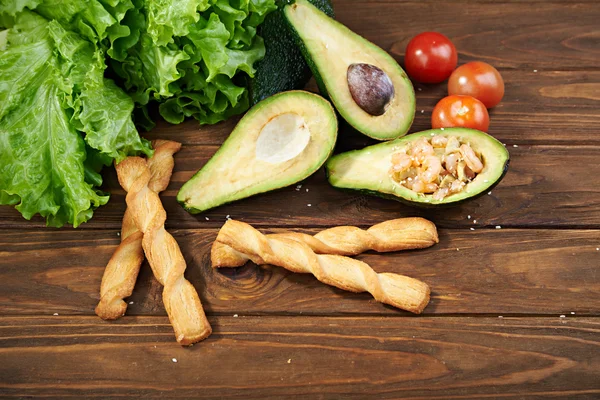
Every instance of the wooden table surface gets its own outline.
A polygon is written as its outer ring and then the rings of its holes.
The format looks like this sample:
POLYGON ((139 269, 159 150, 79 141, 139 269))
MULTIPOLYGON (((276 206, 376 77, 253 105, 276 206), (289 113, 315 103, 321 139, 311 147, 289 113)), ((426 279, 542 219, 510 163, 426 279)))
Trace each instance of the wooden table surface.
MULTIPOLYGON (((371 398, 450 399, 541 398, 600 399, 600 4, 596 1, 376 1, 336 0, 337 18, 402 61, 407 40, 421 31, 437 30, 451 37, 459 52, 459 63, 482 59, 498 67, 506 82, 506 97, 491 113, 490 133, 507 145, 512 159, 508 175, 492 193, 454 209, 422 211, 392 201, 340 192, 328 186, 322 170, 305 181, 299 191, 295 186, 228 205, 199 216, 188 215, 174 200, 178 188, 212 156, 236 122, 201 128, 192 120, 179 126, 161 125, 146 136, 175 139, 185 144, 177 157, 173 180, 162 198, 168 213, 167 227, 179 241, 188 264, 187 278, 197 287, 215 333, 190 349, 177 346, 161 300, 161 288, 144 263, 126 317, 114 322, 104 322, 94 315, 103 270, 119 241, 118 233, 126 202, 112 170, 106 172, 107 187, 113 194, 109 204, 97 211, 92 221, 77 229, 45 229, 43 219, 25 221, 13 208, 0 207, 0 396, 27 398, 248 398, 357 399, 371 398), (374 302, 368 294, 352 294, 321 284, 311 276, 296 275, 279 268, 251 265, 227 271, 213 271, 209 262, 209 248, 227 215, 266 230, 289 229, 310 233, 334 225, 347 224, 365 227, 387 219, 416 215, 430 218, 439 227, 440 243, 430 249, 395 254, 366 254, 359 257, 378 271, 396 272, 422 279, 432 287, 432 301, 420 317, 374 302)), ((446 85, 416 85, 417 113, 411 132, 428 129, 432 107, 446 92, 446 85)), ((360 148, 371 141, 342 127, 337 149, 360 148)))

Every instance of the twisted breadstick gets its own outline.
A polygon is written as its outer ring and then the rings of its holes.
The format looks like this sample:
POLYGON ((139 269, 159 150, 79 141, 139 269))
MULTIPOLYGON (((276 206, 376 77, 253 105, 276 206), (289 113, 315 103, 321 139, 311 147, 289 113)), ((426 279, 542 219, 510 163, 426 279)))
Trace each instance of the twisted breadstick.
POLYGON ((239 221, 229 220, 224 224, 219 233, 216 240, 231 247, 256 263, 276 265, 298 273, 311 273, 321 282, 346 290, 354 292, 360 292, 369 291, 377 301, 415 313, 421 313, 429 301, 430 291, 428 285, 415 279, 392 273, 377 273, 366 263, 347 257, 336 255, 318 255, 304 242, 280 235, 266 236, 247 224, 239 221))
MULTIPOLYGON (((100 291, 101 298, 95 310, 97 315, 106 320, 111 320, 119 318, 124 315, 128 304, 122 299, 131 296, 143 260, 142 233, 137 229, 131 210, 127 208, 123 218, 121 233, 121 243, 107 264, 102 280, 100 291)), ((154 154, 147 162, 152 175, 149 184, 150 189, 158 193, 164 191, 168 186, 174 165, 173 155, 181 148, 181 144, 176 142, 163 140, 153 141, 154 154)))
POLYGON ((148 185, 151 178, 151 172, 145 160, 138 157, 130 157, 115 166, 120 184, 128 193, 126 199, 128 206, 131 210, 136 226, 143 234, 142 245, 146 256, 156 278, 163 286, 163 301, 178 342, 183 345, 193 344, 209 336, 212 331, 204 312, 198 295, 193 285, 183 277, 186 264, 180 249, 174 238, 165 229, 166 213, 156 192, 150 189, 148 185))
MULTIPOLYGON (((403 250, 425 248, 439 242, 436 228, 434 224, 426 219, 416 217, 390 220, 375 225, 366 230, 351 226, 340 226, 324 230, 312 236, 306 234, 293 232, 268 235, 269 238, 288 238, 303 242, 309 246, 315 253, 350 256, 357 255, 369 250, 380 252, 387 252, 403 250)), ((238 267, 243 265, 249 260, 248 256, 239 252, 223 243, 215 241, 211 249, 211 258, 213 267, 238 267)))

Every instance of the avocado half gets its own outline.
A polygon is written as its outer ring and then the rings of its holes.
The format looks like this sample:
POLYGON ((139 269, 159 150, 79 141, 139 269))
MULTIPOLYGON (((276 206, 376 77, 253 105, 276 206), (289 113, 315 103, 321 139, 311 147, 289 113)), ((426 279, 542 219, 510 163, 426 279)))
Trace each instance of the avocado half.
POLYGON ((298 0, 284 8, 284 13, 296 37, 304 56, 314 75, 322 95, 329 97, 339 113, 349 124, 362 133, 377 140, 390 140, 405 135, 411 126, 415 112, 415 95, 411 81, 395 60, 386 52, 320 11, 306 0, 298 0))
POLYGON ((327 176, 330 184, 336 188, 358 190, 362 192, 396 200, 412 205, 423 207, 427 207, 458 204, 466 200, 475 198, 490 191, 493 187, 499 183, 507 172, 510 158, 507 150, 503 144, 486 133, 476 130, 464 128, 429 129, 396 140, 378 144, 362 149, 339 154, 331 158, 326 165, 327 176), (441 200, 436 200, 430 195, 419 194, 396 183, 389 175, 392 155, 406 148, 423 136, 428 137, 439 135, 447 137, 456 136, 469 143, 476 152, 480 153, 484 166, 483 170, 460 192, 449 196, 441 200))
POLYGON ((227 203, 294 184, 308 177, 320 168, 331 154, 335 144, 338 126, 335 111, 329 102, 318 95, 303 91, 289 91, 272 96, 262 101, 248 111, 213 157, 188 181, 181 188, 176 198, 190 213, 199 213, 227 203))

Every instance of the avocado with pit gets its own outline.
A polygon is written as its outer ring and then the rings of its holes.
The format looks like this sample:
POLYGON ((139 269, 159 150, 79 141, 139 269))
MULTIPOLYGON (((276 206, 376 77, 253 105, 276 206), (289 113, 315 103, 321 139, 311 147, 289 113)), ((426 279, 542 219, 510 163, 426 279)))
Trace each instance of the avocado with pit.
POLYGON ((372 138, 379 140, 390 140, 405 135, 411 126, 415 112, 415 95, 411 81, 395 60, 385 51, 352 31, 345 26, 326 15, 306 0, 298 0, 284 7, 284 13, 319 87, 321 94, 329 98, 342 117, 355 129, 372 138))
MULTIPOLYGON (((465 128, 441 128, 415 133, 396 140, 377 144, 363 149, 346 152, 334 156, 326 163, 326 170, 330 184, 336 188, 360 191, 364 193, 397 200, 414 206, 425 207, 432 207, 448 205, 455 205, 487 193, 502 180, 508 169, 510 157, 506 147, 497 140, 484 132, 465 128), (418 193, 406 187, 395 179, 392 170, 394 154, 399 154, 414 158, 411 152, 417 142, 426 139, 432 141, 434 137, 449 141, 453 137, 458 139, 459 144, 468 144, 481 161, 482 169, 472 178, 467 180, 460 190, 441 199, 436 199, 433 193, 418 193)), ((439 155, 440 161, 446 172, 448 152, 443 146, 434 151, 439 155)), ((461 165, 461 153, 455 150, 457 155, 456 162, 461 165)), ((424 169, 414 168, 417 173, 422 173, 424 169)), ((448 179, 452 181, 456 179, 449 173, 448 179)))
POLYGON ((262 193, 292 185, 310 176, 322 166, 331 154, 335 145, 338 127, 335 111, 329 102, 318 95, 303 91, 291 91, 274 95, 262 101, 248 111, 213 157, 180 189, 176 199, 191 213, 199 213, 221 205, 262 193))
MULTIPOLYGON (((280 92, 304 88, 312 76, 311 71, 304 58, 300 49, 296 44, 294 36, 283 12, 287 0, 279 0, 278 9, 270 13, 258 28, 258 35, 263 38, 265 47, 265 57, 256 64, 256 71, 248 86, 251 105, 254 105, 266 98, 280 92)), ((330 17, 334 16, 333 6, 330 0, 308 0, 312 4, 330 17)))

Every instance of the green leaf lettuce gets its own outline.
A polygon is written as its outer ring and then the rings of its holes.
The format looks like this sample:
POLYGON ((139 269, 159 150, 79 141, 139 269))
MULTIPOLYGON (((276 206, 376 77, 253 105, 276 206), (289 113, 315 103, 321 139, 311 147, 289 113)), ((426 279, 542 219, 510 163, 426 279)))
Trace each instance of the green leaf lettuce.
POLYGON ((150 153, 149 145, 139 137, 131 119, 133 101, 111 81, 103 77, 103 59, 94 45, 73 32, 67 30, 55 20, 49 21, 33 13, 25 11, 16 16, 7 34, 7 49, 0 54, 0 204, 14 205, 27 220, 38 213, 46 217, 48 226, 61 226, 67 223, 77 226, 91 218, 94 209, 108 201, 108 197, 96 189, 101 183, 98 167, 115 159, 120 160, 129 154, 150 153), (89 153, 103 162, 86 162, 89 153))

